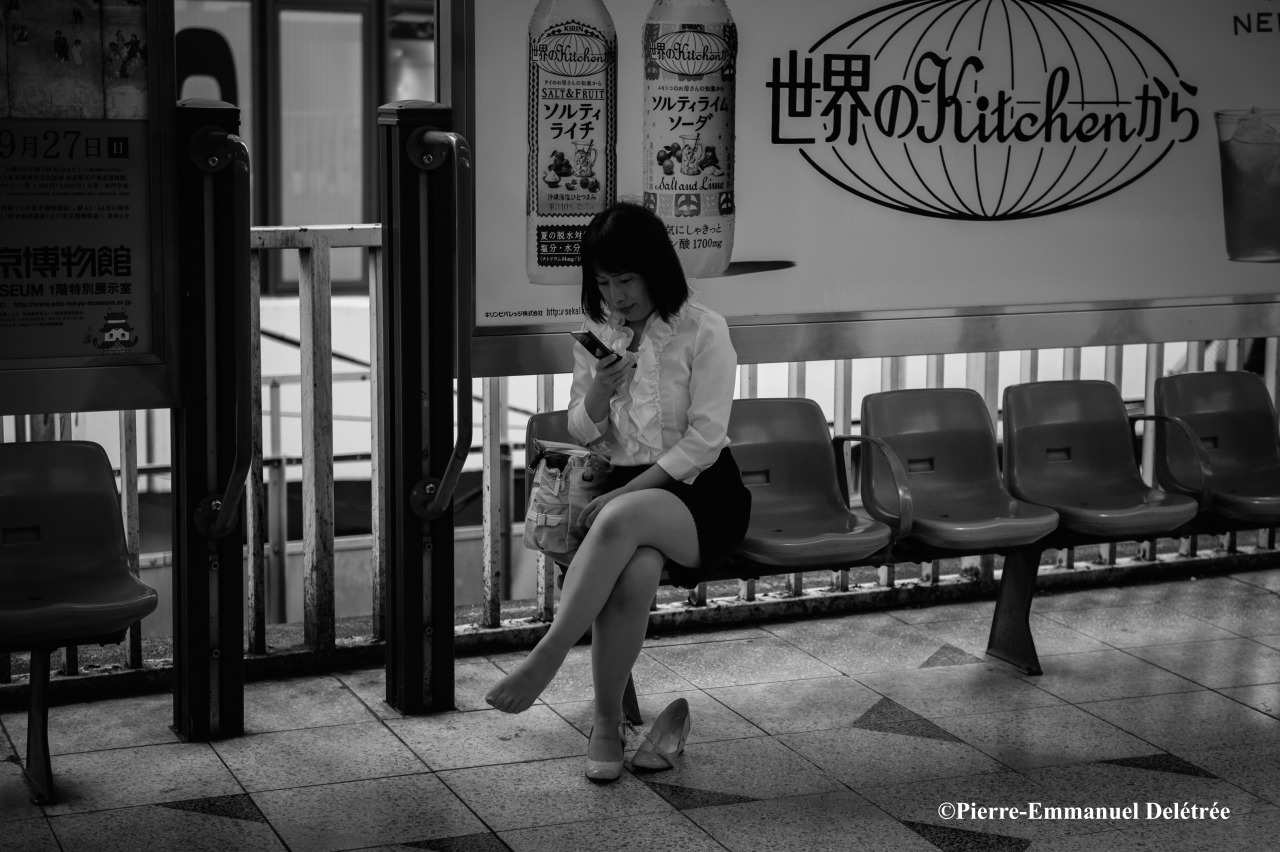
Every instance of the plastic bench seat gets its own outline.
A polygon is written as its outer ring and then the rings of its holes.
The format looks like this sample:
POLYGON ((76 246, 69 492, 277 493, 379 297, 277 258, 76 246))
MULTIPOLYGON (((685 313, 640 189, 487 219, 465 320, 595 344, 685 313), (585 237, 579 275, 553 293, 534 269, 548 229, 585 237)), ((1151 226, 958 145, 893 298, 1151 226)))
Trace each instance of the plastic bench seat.
MULTIPOLYGON (((971 389, 914 389, 871 394, 863 399, 862 422, 863 430, 886 441, 906 467, 915 519, 910 534, 893 545, 892 556, 902 561, 931 561, 941 557, 995 553, 1004 555, 1004 564, 987 653, 1017 666, 1030 675, 1042 673, 1029 632, 1030 596, 1043 547, 1040 542, 1058 527, 1058 512, 1011 496, 1001 481, 994 428, 983 398, 971 389)), ((874 517, 886 516, 887 469, 875 460, 862 466, 862 493, 864 504, 874 517)))
POLYGON ((544 412, 531 415, 526 425, 526 447, 530 446, 535 439, 539 439, 569 443, 577 443, 569 432, 567 424, 567 410, 555 410, 557 411, 544 412))
MULTIPOLYGON (((1118 389, 1107 381, 1041 381, 1011 386, 1004 393, 1004 479, 1011 495, 1053 509, 1059 516, 1059 527, 1041 543, 1055 548, 1107 541, 1133 540, 1175 530, 1192 519, 1200 508, 1196 499, 1151 488, 1143 482, 1134 452, 1132 423, 1144 417, 1130 417, 1118 389)), ((1029 619, 1039 562, 1004 566, 988 652, 1031 672, 1040 671, 1029 619)))
POLYGON ((156 609, 157 594, 131 574, 114 474, 103 448, 87 441, 0 444, 0 653, 31 651, 30 693, 26 772, 40 803, 52 801, 53 789, 47 734, 50 652, 63 645, 112 644, 121 641, 130 626, 156 609))
MULTIPOLYGON (((862 427, 865 433, 884 440, 905 466, 913 505, 913 524, 908 536, 895 546, 895 555, 919 551, 953 552, 957 554, 996 553, 1034 544, 1057 527, 1058 513, 1011 496, 1001 482, 993 424, 981 396, 971 389, 914 389, 868 394, 862 402, 862 427)), ((894 491, 887 465, 875 457, 861 468, 863 502, 874 518, 891 519, 893 504, 883 496, 894 491)))
POLYGON ((1107 381, 1042 381, 1010 386, 1004 393, 1004 478, 1011 495, 1053 509, 1059 514, 1058 539, 1062 533, 1108 541, 1136 540, 1149 535, 1169 532, 1191 520, 1198 511, 1197 499, 1151 487, 1144 483, 1133 451, 1132 422, 1118 389, 1107 381))
MULTIPOLYGON (((735 564, 771 567, 779 572, 848 567, 866 561, 889 546, 893 532, 887 524, 851 512, 840 492, 835 453, 825 416, 815 401, 800 398, 734 400, 729 427, 731 449, 752 495, 752 514, 748 531, 734 558, 735 564)), ((902 518, 895 516, 895 523, 901 526, 902 518)))
POLYGON ((1208 530, 1227 530, 1280 525, 1280 441, 1278 437, 1276 411, 1262 378, 1245 371, 1191 373, 1162 377, 1155 382, 1155 413, 1184 421, 1200 439, 1211 474, 1207 477, 1191 443, 1162 423, 1156 430, 1155 480, 1164 489, 1205 498, 1205 506, 1195 524, 1208 530))

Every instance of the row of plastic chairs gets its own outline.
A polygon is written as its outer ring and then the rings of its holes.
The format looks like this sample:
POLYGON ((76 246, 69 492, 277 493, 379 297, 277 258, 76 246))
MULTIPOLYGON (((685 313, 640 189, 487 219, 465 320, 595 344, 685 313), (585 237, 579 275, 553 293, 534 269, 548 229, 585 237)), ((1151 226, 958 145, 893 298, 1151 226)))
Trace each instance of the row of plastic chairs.
MULTIPOLYGON (((1115 385, 1099 381, 1036 382, 1007 387, 1003 409, 1006 462, 1000 463, 993 425, 981 396, 968 389, 898 390, 867 395, 862 406, 862 435, 832 435, 820 408, 811 399, 735 399, 729 427, 733 453, 753 494, 752 524, 732 564, 703 574, 703 580, 896 561, 922 561, 945 554, 997 553, 1036 543, 1058 529, 1110 541, 1168 532, 1201 515, 1206 530, 1242 529, 1276 523, 1278 469, 1275 410, 1260 379, 1249 372, 1183 374, 1157 380, 1155 415, 1129 415, 1115 385), (843 490, 842 445, 855 440, 872 446, 861 469, 861 493, 869 518, 850 510, 843 490), (1144 485, 1133 446, 1133 424, 1144 419, 1157 422, 1157 489, 1144 485)), ((525 438, 570 441, 564 410, 531 416, 525 438)))
MULTIPOLYGON (((693 577, 699 582, 985 554, 1005 556, 987 652, 1032 674, 1041 673, 1028 618, 1043 549, 1280 525, 1280 451, 1275 410, 1264 384, 1251 372, 1183 374, 1157 380, 1154 414, 1130 416, 1116 386, 1102 381, 1040 382, 1009 386, 1003 398, 1004 462, 1000 461, 994 425, 980 395, 968 389, 921 389, 873 393, 862 400, 862 435, 831 435, 825 416, 812 399, 735 399, 729 425, 732 452, 754 497, 748 534, 730 561, 693 577), (1144 483, 1134 449, 1135 423, 1153 421, 1156 429, 1155 488, 1144 483), (860 491, 865 514, 850 508, 843 448, 847 442, 863 442, 860 491)), ((531 416, 525 438, 570 441, 564 410, 531 416)), ((639 724, 639 712, 629 689, 628 716, 639 724)))
POLYGON ((1157 380, 1154 415, 1129 415, 1116 386, 1102 381, 1040 382, 1009 386, 1003 398, 1004 459, 1001 463, 993 424, 982 397, 968 389, 899 390, 867 395, 862 404, 862 435, 831 438, 818 405, 798 399, 736 400, 730 426, 733 450, 753 492, 753 523, 731 569, 742 575, 767 569, 771 573, 899 562, 926 562, 956 556, 999 553, 1005 560, 988 652, 1036 675, 1041 672, 1029 628, 1030 605, 1041 554, 1045 548, 1230 531, 1280 525, 1280 453, 1275 410, 1264 384, 1254 373, 1189 373, 1157 380), (848 508, 838 464, 845 441, 869 442, 875 452, 862 454, 860 492, 867 517, 848 508), (1155 488, 1144 483, 1134 448, 1134 426, 1138 421, 1154 421, 1156 432, 1155 488))

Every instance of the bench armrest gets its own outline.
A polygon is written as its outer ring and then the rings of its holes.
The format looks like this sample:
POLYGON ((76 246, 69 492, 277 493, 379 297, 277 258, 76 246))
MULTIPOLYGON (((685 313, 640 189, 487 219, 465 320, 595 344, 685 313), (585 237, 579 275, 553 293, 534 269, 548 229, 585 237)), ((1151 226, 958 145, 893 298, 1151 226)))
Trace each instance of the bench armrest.
POLYGON ((1178 427, 1191 447, 1199 469, 1200 477, 1200 487, 1190 486, 1171 478, 1172 485, 1188 494, 1195 494, 1198 501, 1198 508, 1202 511, 1206 509, 1212 497, 1212 483, 1213 475, 1209 457, 1198 436, 1185 421, 1177 417, 1162 415, 1129 415, 1131 427, 1139 421, 1147 421, 1168 423, 1178 427))
POLYGON ((843 457, 843 443, 853 441, 869 444, 877 449, 888 463, 897 493, 898 515, 888 515, 887 519, 894 532, 894 538, 906 537, 911 531, 914 521, 913 503, 909 487, 906 469, 888 444, 880 438, 866 435, 838 435, 833 438, 833 445, 836 451, 837 457, 843 457))

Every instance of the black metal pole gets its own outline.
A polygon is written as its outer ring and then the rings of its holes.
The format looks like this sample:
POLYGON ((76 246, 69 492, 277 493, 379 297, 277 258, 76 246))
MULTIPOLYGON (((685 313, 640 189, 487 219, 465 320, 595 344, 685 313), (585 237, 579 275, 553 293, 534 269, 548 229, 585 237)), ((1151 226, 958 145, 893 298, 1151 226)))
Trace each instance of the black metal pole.
POLYGON ((470 289, 458 236, 459 223, 467 218, 469 157, 465 142, 451 132, 452 110, 441 105, 418 100, 381 106, 378 119, 382 205, 384 274, 375 298, 379 321, 379 359, 386 371, 380 383, 383 442, 387 459, 386 530, 389 558, 386 607, 387 701, 406 715, 440 711, 454 707, 454 561, 452 491, 466 451, 455 438, 454 377, 458 376, 458 433, 470 447, 470 289))
POLYGON ((238 137, 239 109, 225 102, 193 99, 178 104, 175 145, 180 314, 181 398, 172 415, 174 506, 174 731, 185 740, 198 741, 243 734, 244 600, 242 534, 236 527, 249 451, 245 443, 250 415, 246 371, 249 357, 248 276, 249 211, 247 151, 238 137))

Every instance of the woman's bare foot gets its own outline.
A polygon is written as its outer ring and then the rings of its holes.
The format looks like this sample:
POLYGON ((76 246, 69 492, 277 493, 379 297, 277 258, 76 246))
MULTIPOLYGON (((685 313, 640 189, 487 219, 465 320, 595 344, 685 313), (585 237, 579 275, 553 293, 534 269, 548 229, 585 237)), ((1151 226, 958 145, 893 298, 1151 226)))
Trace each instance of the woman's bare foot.
POLYGON ((503 678, 486 693, 485 702, 504 713, 519 713, 528 709, 545 689, 554 677, 559 667, 559 661, 541 659, 536 650, 525 658, 514 671, 503 678))

